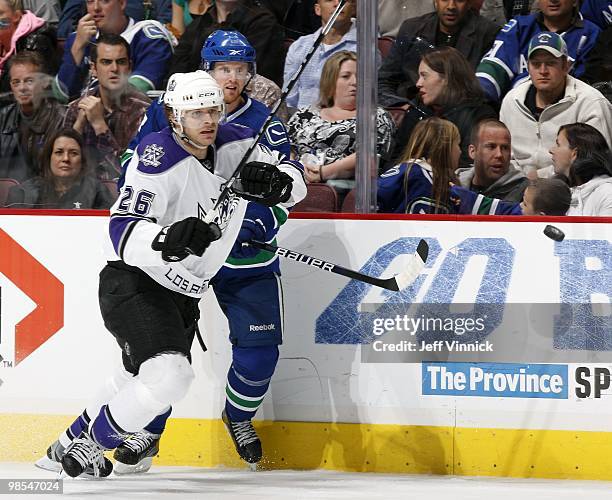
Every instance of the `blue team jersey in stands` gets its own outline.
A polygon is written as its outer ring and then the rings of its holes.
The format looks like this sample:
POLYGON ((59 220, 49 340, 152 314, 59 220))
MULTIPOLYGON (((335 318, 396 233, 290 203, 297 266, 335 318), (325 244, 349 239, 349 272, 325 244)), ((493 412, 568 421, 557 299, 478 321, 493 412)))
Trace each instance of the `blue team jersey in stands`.
MULTIPOLYGON (((484 56, 477 68, 476 74, 483 89, 488 98, 496 102, 500 101, 510 89, 521 83, 529 77, 527 62, 527 51, 530 39, 544 30, 542 26, 538 21, 540 14, 535 14, 524 16, 519 16, 506 23, 497 36, 492 47, 484 56)), ((560 34, 566 42, 571 64, 570 74, 578 78, 584 73, 587 56, 594 46, 601 29, 588 20, 578 19, 570 29, 560 34)))
MULTIPOLYGON (((252 259, 236 259, 231 254, 226 264, 221 270, 219 275, 230 277, 234 275, 239 271, 241 276, 258 274, 269 271, 280 273, 278 257, 262 251, 252 259)), ((137 135, 131 142, 126 152, 122 158, 122 166, 127 166, 132 153, 143 138, 149 134, 161 130, 169 125, 164 112, 162 95, 152 103, 148 110, 137 135)), ((241 125, 258 132, 270 112, 264 104, 243 94, 245 101, 243 105, 225 117, 225 123, 231 123, 241 125)), ((267 229, 266 241, 270 242, 274 240, 282 224, 287 220, 289 211, 280 205, 271 208, 249 201, 245 218, 253 220, 261 220, 267 229)), ((290 153, 290 143, 284 124, 275 116, 259 142, 273 151, 279 152, 285 159, 289 159, 290 153)))
POLYGON ((601 29, 605 29, 607 26, 612 25, 612 0, 582 0, 580 10, 583 17, 588 20, 598 25, 601 29))
POLYGON ((449 199, 441 205, 436 203, 432 195, 433 179, 431 167, 425 162, 420 160, 415 162, 401 163, 381 175, 378 181, 378 206, 379 212, 386 213, 431 214, 435 213, 442 214, 452 213, 457 214, 490 215, 522 215, 519 203, 512 203, 490 198, 458 186, 451 186, 449 199), (409 168, 407 179, 405 174, 409 168))
MULTIPOLYGON (((154 89, 162 85, 173 51, 170 34, 159 22, 150 20, 135 23, 130 17, 127 27, 121 35, 130 44, 130 55, 132 62, 132 69, 130 81, 138 80, 143 84, 137 86, 145 90, 145 88, 154 89)), ((62 63, 54 82, 54 87, 66 100, 78 97, 87 83, 86 80, 89 69, 89 46, 85 47, 84 57, 80 65, 76 65, 71 53, 71 49, 76 37, 76 31, 66 39, 62 63)))

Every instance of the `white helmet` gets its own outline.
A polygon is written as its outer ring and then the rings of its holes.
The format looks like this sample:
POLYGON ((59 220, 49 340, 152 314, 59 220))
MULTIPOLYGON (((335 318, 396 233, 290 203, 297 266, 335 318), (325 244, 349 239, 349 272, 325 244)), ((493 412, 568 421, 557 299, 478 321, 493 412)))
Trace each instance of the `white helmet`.
POLYGON ((176 73, 171 76, 168 82, 166 91, 163 99, 166 106, 172 108, 175 119, 179 124, 183 110, 218 107, 223 115, 225 111, 224 93, 214 78, 204 71, 199 70, 191 73, 176 73))

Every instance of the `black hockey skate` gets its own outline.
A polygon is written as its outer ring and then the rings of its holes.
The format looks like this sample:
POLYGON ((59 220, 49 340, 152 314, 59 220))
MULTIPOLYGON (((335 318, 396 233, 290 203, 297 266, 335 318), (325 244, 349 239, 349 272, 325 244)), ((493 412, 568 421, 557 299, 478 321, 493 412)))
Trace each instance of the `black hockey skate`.
POLYGON ((252 424, 251 420, 241 421, 231 421, 225 411, 222 412, 222 419, 234 443, 239 456, 244 460, 250 464, 254 464, 260 461, 262 457, 262 451, 261 442, 252 424))
POLYGON ((145 473, 152 467, 152 460, 159 452, 159 447, 160 435, 152 434, 146 431, 131 434, 124 443, 115 450, 114 455, 116 462, 114 469, 115 475, 145 473))
POLYGON ((87 431, 83 431, 78 438, 75 439, 67 449, 61 460, 63 471, 71 477, 77 477, 84 473, 90 466, 92 469, 92 477, 99 478, 108 476, 112 472, 113 466, 111 462, 103 455, 104 449, 99 446, 90 436, 87 431))

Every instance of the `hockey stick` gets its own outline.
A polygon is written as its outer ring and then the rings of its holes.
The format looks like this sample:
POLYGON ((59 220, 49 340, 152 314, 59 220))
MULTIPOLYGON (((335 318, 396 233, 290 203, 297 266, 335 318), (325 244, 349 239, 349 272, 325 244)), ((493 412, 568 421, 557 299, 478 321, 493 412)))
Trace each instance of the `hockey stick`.
POLYGON ((257 133, 253 142, 244 155, 233 173, 226 183, 222 186, 222 190, 212 209, 206 215, 204 222, 211 223, 215 219, 218 209, 226 200, 243 167, 247 162, 278 110, 286 98, 293 88, 305 68, 312 58, 315 52, 321 44, 324 38, 331 30, 338 16, 348 1, 349 0, 341 0, 325 26, 322 30, 297 70, 291 78, 283 91, 279 100, 275 103, 267 117, 257 133))
POLYGON ((428 256, 429 247, 426 241, 421 239, 406 269, 399 274, 387 279, 377 278, 313 257, 291 250, 255 240, 251 240, 248 244, 254 247, 316 268, 363 282, 392 291, 398 291, 403 289, 412 283, 420 273, 424 266, 428 256))

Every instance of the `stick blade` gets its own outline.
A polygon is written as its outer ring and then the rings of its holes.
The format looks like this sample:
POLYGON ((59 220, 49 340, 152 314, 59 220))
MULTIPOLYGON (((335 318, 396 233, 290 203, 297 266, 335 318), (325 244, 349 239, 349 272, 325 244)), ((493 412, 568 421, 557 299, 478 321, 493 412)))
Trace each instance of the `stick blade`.
POLYGON ((404 271, 394 277, 397 287, 397 291, 401 290, 413 283, 420 274, 427 260, 429 251, 429 245, 425 240, 421 239, 414 254, 411 257, 411 259, 404 271))

